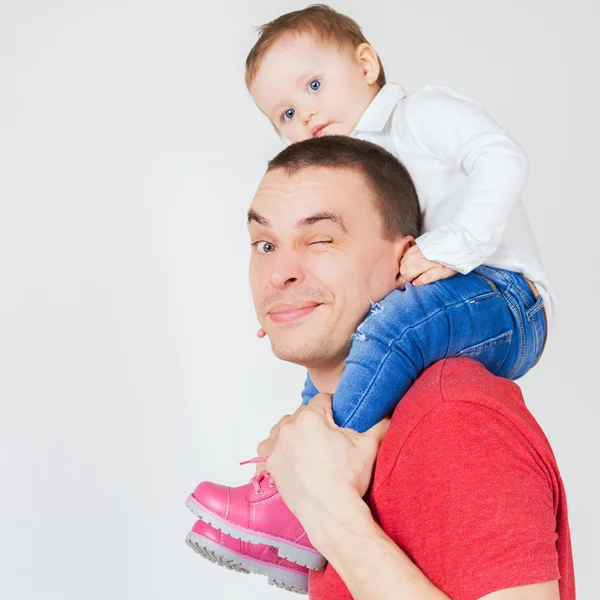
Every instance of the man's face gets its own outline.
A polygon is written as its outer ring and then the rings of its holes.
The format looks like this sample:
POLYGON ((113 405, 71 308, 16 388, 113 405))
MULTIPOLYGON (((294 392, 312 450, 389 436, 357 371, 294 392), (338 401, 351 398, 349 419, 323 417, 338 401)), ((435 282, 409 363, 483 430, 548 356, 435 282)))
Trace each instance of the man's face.
POLYGON ((292 143, 324 135, 350 135, 364 112, 378 91, 380 86, 368 83, 353 48, 347 44, 340 48, 338 43, 318 40, 311 34, 286 34, 276 41, 263 59, 250 88, 252 96, 260 110, 269 118, 279 132, 292 143))
POLYGON ((399 241, 395 242, 383 239, 380 217, 362 174, 346 169, 310 168, 288 177, 281 168, 267 173, 260 184, 249 212, 249 229, 252 246, 250 265, 250 281, 257 317, 270 339, 274 353, 280 358, 311 368, 337 365, 347 356, 351 341, 351 336, 370 309, 370 301, 379 301, 396 287, 396 275, 399 269, 399 241))

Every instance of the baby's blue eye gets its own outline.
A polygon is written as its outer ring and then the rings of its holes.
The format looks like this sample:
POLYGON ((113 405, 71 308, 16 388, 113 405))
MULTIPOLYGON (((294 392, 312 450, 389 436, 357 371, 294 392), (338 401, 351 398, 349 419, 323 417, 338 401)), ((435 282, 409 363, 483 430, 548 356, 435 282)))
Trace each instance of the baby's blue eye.
POLYGON ((295 113, 295 109, 291 108, 290 108, 283 113, 283 119, 286 120, 290 120, 294 117, 295 113))
POLYGON ((309 85, 310 90, 313 91, 317 91, 321 86, 321 81, 318 79, 314 79, 316 80, 311 81, 309 85))

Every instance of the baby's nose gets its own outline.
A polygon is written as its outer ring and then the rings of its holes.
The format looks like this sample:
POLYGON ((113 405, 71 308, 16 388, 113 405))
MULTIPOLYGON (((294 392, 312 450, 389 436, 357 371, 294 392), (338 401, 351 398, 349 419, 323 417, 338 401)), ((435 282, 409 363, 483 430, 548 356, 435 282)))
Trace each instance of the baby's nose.
POLYGON ((316 114, 316 110, 311 108, 312 109, 306 109, 303 113, 302 117, 302 121, 306 124, 308 124, 316 114))

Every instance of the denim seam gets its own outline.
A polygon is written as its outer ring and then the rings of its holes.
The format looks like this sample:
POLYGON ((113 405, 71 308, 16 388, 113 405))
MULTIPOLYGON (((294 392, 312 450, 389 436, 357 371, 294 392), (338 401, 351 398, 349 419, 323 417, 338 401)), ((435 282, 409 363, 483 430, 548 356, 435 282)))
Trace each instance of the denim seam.
POLYGON ((539 296, 534 305, 533 305, 528 309, 526 309, 526 313, 528 321, 529 321, 533 320, 536 314, 542 309, 543 305, 543 301, 541 297, 542 296, 539 296))
MULTIPOLYGON (((514 375, 519 371, 524 361, 526 348, 525 341, 525 326, 523 320, 522 312, 514 299, 507 294, 502 294, 508 305, 513 309, 513 313, 517 315, 517 320, 520 331, 519 352, 517 363, 511 372, 507 377, 509 379, 513 379, 514 375)), ((510 284, 508 290, 511 287, 510 284)))
MULTIPOLYGON (((519 344, 519 353, 516 366, 506 378, 513 379, 514 375, 518 372, 524 363, 526 346, 525 343, 525 326, 522 313, 527 311, 522 311, 515 300, 508 293, 516 291, 520 298, 523 298, 521 291, 514 283, 511 279, 506 276, 500 269, 494 269, 495 276, 501 279, 506 285, 506 289, 501 294, 507 304, 517 316, 518 325, 520 329, 521 338, 519 344)), ((482 265, 483 269, 490 268, 482 265)))
POLYGON ((344 428, 348 426, 349 421, 353 418, 357 411, 362 405, 366 396, 369 392, 374 382, 390 354, 393 352, 392 348, 388 345, 388 351, 380 362, 378 367, 374 375, 371 379, 367 388, 363 393, 359 401, 357 402, 352 411, 340 427, 344 428))
POLYGON ((512 332, 508 331, 503 334, 501 334, 494 339, 472 346, 471 347, 461 351, 456 355, 457 357, 462 356, 466 356, 476 351, 485 350, 497 347, 503 344, 510 343, 512 342, 512 332))
POLYGON ((474 303, 495 295, 497 295, 501 292, 497 291, 492 291, 490 292, 469 300, 469 303, 472 304, 474 303))
POLYGON ((532 324, 534 333, 535 341, 535 349, 536 353, 535 357, 539 356, 540 350, 540 336, 539 334, 537 321, 536 319, 532 319, 532 324))
MULTIPOLYGON (((518 294, 522 301, 525 306, 527 306, 528 302, 528 300, 523 292, 519 287, 515 285, 514 288, 518 294)), ((534 305, 536 299, 534 297, 534 305)))
POLYGON ((530 301, 518 285, 516 285, 514 281, 504 275, 500 269, 496 269, 495 272, 496 276, 500 277, 507 285, 507 292, 509 289, 517 292, 522 301, 525 308, 523 312, 526 314, 528 322, 542 307, 543 303, 541 296, 536 299, 528 285, 527 286, 527 292, 531 294, 534 298, 533 304, 527 309, 527 305, 530 301))

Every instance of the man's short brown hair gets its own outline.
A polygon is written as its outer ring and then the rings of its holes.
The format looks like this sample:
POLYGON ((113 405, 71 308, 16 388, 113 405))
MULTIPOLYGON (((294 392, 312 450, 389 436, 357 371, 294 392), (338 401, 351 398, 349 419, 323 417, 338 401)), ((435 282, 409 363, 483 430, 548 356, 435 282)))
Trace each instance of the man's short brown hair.
MULTIPOLYGON (((259 38, 251 50, 246 60, 246 86, 250 87, 265 55, 278 39, 285 33, 292 32, 300 34, 307 33, 315 35, 321 40, 336 41, 342 46, 350 43, 354 49, 363 43, 368 43, 359 25, 351 18, 338 12, 323 4, 313 4, 304 9, 285 14, 258 28, 259 38)), ((384 70, 379 58, 380 73, 377 82, 382 88, 386 81, 384 70)))
POLYGON ((290 145, 271 160, 268 164, 267 172, 282 168, 286 174, 291 176, 307 168, 346 169, 362 173, 368 186, 374 195, 376 206, 381 218, 383 237, 390 240, 409 235, 415 238, 419 236, 421 227, 421 213, 416 190, 412 180, 405 167, 390 153, 381 147, 370 142, 344 136, 326 136, 318 138, 313 138, 290 145))

